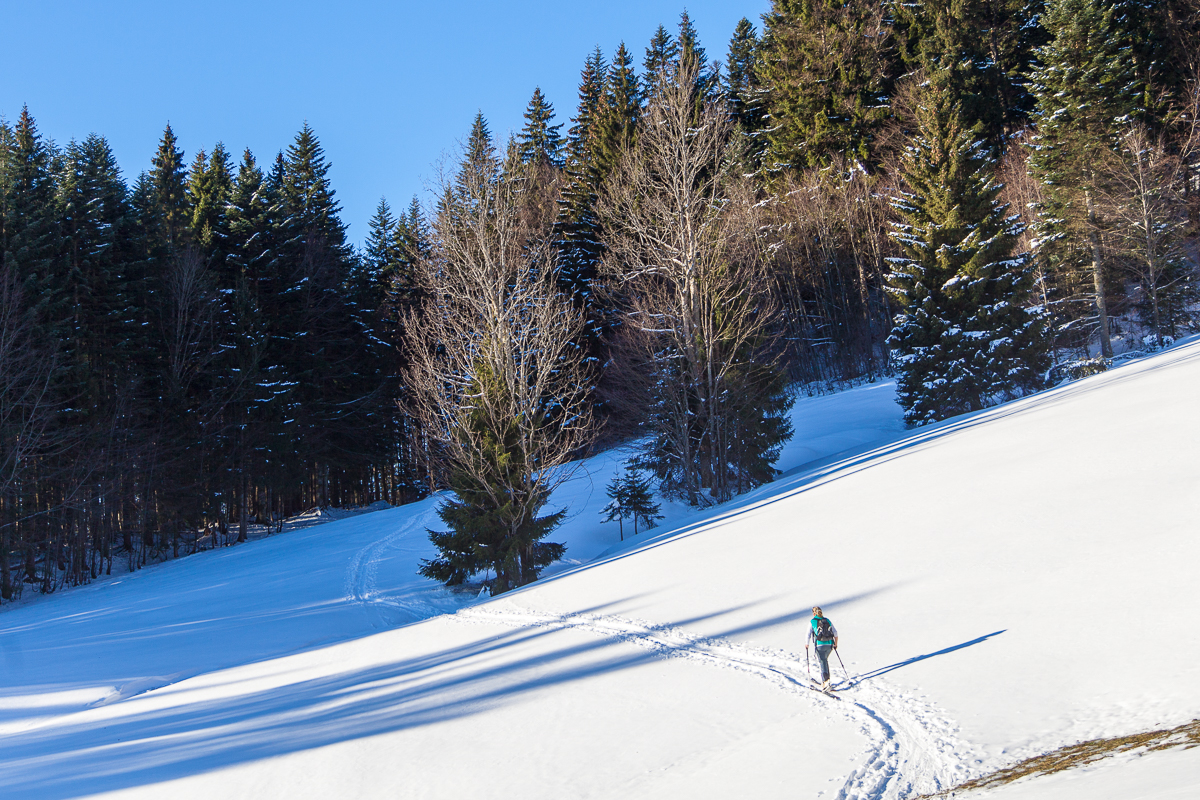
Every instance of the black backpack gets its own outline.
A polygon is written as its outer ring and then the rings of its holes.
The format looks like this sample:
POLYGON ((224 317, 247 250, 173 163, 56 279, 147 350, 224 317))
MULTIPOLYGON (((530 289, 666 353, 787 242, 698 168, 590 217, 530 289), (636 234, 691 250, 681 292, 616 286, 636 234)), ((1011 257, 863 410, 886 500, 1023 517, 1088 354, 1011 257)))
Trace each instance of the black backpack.
POLYGON ((823 617, 816 619, 814 639, 817 643, 826 642, 832 642, 834 639, 833 625, 828 618, 823 617))

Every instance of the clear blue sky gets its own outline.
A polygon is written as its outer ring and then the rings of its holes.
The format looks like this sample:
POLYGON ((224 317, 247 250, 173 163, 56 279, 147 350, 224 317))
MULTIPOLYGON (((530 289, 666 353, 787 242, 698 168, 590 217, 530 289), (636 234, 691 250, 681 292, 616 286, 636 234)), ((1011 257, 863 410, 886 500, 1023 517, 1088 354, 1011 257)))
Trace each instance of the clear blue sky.
POLYGON ((608 58, 623 39, 640 67, 646 44, 660 22, 674 33, 685 5, 711 58, 724 61, 733 28, 744 15, 759 27, 770 0, 651 0, 482 2, 475 0, 417 2, 168 0, 138 1, 0 0, 0 23, 5 31, 0 74, 0 114, 12 122, 27 103, 43 135, 62 143, 97 131, 108 139, 129 182, 148 167, 165 124, 170 121, 189 162, 196 151, 222 140, 237 161, 248 146, 262 164, 288 144, 306 119, 317 132, 332 163, 331 178, 353 241, 360 244, 378 199, 385 194, 394 209, 402 208, 435 177, 435 164, 466 136, 476 110, 484 112, 498 141, 522 127, 522 113, 536 85, 542 88, 567 128, 574 111, 579 74, 587 54, 598 44, 608 58))

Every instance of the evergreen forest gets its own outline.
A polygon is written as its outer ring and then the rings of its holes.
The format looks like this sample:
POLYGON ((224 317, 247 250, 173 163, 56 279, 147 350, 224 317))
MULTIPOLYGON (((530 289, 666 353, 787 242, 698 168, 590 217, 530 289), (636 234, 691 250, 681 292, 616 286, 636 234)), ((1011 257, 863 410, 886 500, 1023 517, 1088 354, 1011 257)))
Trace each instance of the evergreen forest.
POLYGON ((57 144, 26 107, 0 123, 0 602, 86 583, 102 575, 243 541, 306 509, 406 503, 451 488, 423 575, 456 586, 483 574, 493 594, 528 583, 564 552, 551 538, 564 513, 543 508, 581 455, 623 441, 638 449, 611 518, 653 524, 651 491, 698 506, 721 502, 772 479, 793 397, 894 375, 908 423, 924 425, 1104 369, 1123 354, 1158 349, 1200 328, 1200 0, 775 1, 760 21, 742 19, 721 51, 702 43, 686 12, 646 43, 583 55, 576 106, 561 118, 535 87, 519 131, 497 140, 483 114, 464 124, 465 145, 431 197, 395 207, 380 199, 363 247, 350 244, 318 134, 307 125, 274 157, 230 153, 221 142, 187 156, 168 124, 145 170, 127 179, 102 134, 57 144))

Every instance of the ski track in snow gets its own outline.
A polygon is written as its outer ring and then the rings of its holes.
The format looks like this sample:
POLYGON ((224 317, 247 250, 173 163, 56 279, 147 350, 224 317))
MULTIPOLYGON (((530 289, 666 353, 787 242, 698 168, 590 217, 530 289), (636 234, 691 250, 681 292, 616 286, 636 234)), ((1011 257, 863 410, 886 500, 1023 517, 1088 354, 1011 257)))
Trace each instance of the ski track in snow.
POLYGON ((975 762, 976 750, 957 736, 956 725, 930 704, 879 679, 841 681, 846 688, 838 693, 839 701, 825 696, 803 669, 799 655, 756 648, 725 640, 698 637, 676 628, 612 616, 581 613, 559 615, 526 609, 506 600, 461 609, 451 618, 469 622, 499 624, 511 627, 543 627, 578 630, 643 647, 667 657, 682 657, 716 666, 744 671, 763 677, 784 690, 795 693, 856 725, 869 742, 863 764, 851 772, 836 796, 837 800, 898 800, 915 794, 936 792, 956 785, 969 778, 967 765, 975 762))
POLYGON ((411 518, 395 531, 369 544, 358 551, 351 560, 344 583, 344 595, 347 600, 361 605, 372 614, 372 625, 376 628, 388 628, 395 623, 389 617, 388 610, 398 610, 418 618, 426 618, 445 613, 447 609, 417 600, 385 596, 378 588, 378 567, 389 551, 394 550, 415 531, 423 531, 433 513, 432 509, 411 518))

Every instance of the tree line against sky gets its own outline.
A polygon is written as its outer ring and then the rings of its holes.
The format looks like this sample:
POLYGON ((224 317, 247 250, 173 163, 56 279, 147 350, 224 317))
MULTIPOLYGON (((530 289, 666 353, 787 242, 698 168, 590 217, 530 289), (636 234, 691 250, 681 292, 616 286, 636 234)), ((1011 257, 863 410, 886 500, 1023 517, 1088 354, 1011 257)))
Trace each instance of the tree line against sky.
POLYGON ((824 386, 896 373, 907 420, 919 425, 989 405, 1104 364, 1118 341, 1156 348, 1193 325, 1200 197, 1196 116, 1200 15, 1195 0, 918 3, 775 1, 759 28, 742 19, 721 65, 709 57, 687 15, 655 33, 638 65, 628 47, 587 56, 569 126, 535 89, 521 131, 497 143, 481 114, 429 207, 379 205, 362 250, 349 246, 318 136, 307 126, 268 164, 217 145, 186 160, 168 125, 149 168, 127 184, 101 135, 59 147, 41 134, 28 110, 0 128, 0 599, 91 581, 122 558, 131 566, 246 539, 249 529, 314 506, 405 502, 449 486, 428 576, 455 584, 483 574, 495 592, 528 583, 563 550, 547 540, 563 513, 542 513, 550 494, 589 448, 627 439, 638 443, 635 464, 663 493, 696 505, 722 501, 772 478, 771 464, 788 436, 792 386, 824 386))

